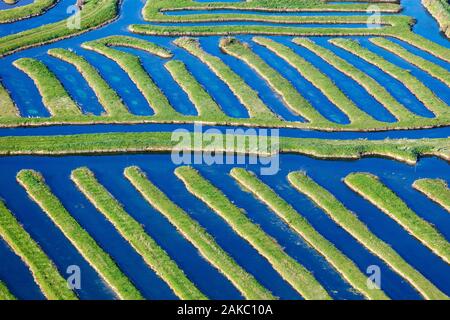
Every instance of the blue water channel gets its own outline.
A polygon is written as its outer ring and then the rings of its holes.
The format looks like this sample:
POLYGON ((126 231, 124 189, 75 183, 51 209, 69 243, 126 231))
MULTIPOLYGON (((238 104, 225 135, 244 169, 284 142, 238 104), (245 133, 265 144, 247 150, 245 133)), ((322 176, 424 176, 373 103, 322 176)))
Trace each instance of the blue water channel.
POLYGON ((0 10, 2 10, 14 8, 22 6, 33 3, 35 1, 33 0, 20 0, 13 4, 9 4, 3 1, 0 1, 0 10))

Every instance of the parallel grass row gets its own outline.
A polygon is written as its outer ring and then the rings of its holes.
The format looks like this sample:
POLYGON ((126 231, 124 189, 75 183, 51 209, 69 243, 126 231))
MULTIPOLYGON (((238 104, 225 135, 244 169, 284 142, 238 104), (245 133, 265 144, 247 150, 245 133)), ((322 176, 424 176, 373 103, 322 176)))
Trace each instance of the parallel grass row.
POLYGON ((5 284, 1 281, 0 282, 0 301, 13 300, 17 300, 15 296, 9 291, 5 284))
POLYGON ((147 234, 142 226, 124 210, 122 206, 96 179, 93 173, 88 168, 82 168, 72 171, 71 178, 80 190, 86 197, 115 227, 118 231, 142 257, 147 264, 165 281, 178 297, 184 300, 197 300, 206 298, 187 277, 184 273, 165 251, 147 234))
POLYGON ((116 293, 119 298, 124 299, 138 300, 143 298, 139 292, 123 273, 112 259, 82 227, 77 222, 64 207, 46 184, 43 177, 39 173, 32 170, 23 170, 18 173, 17 178, 18 182, 22 185, 29 195, 42 209, 73 245, 98 273, 112 289, 116 293))
POLYGON ((220 48, 226 53, 244 61, 264 79, 265 79, 273 90, 281 96, 285 105, 294 112, 311 122, 330 122, 320 114, 297 90, 290 82, 279 73, 271 67, 262 59, 252 51, 248 44, 245 44, 234 38, 223 38, 220 43, 220 48))
POLYGON ((345 179, 345 183, 354 191, 370 202, 394 220, 406 230, 446 262, 450 264, 450 244, 439 232, 436 228, 413 212, 394 192, 382 183, 377 177, 370 174, 358 173, 349 175, 345 179))
POLYGON ((295 38, 293 42, 310 50, 323 59, 328 63, 354 80, 358 83, 371 95, 396 117, 400 121, 408 121, 416 119, 416 116, 409 111, 406 107, 398 102, 384 87, 371 77, 345 60, 336 55, 332 51, 314 43, 314 42, 306 38, 295 38))
POLYGON ((293 67, 306 79, 317 88, 332 102, 343 112, 347 115, 352 123, 363 123, 366 125, 376 125, 377 121, 360 109, 338 88, 334 82, 309 62, 284 45, 268 38, 256 37, 252 39, 257 43, 265 47, 287 62, 293 67))
MULTIPOLYGON (((12 213, 8 210, 2 201, 0 201, 0 237, 4 239, 14 252, 17 255, 22 259, 31 272, 32 276, 46 298, 52 300, 72 300, 77 299, 75 293, 70 290, 65 279, 60 274, 56 267, 53 263, 16 219, 12 213)), ((2 295, 2 290, 0 286, 0 300, 2 295)))
POLYGON ((335 45, 355 55, 376 66, 386 73, 403 83, 426 107, 438 117, 443 116, 448 116, 450 107, 438 97, 426 86, 409 72, 397 66, 369 50, 363 47, 357 42, 353 40, 345 39, 340 39, 331 39, 330 42, 335 45))
POLYGON ((450 190, 447 184, 444 180, 436 179, 420 179, 413 182, 413 187, 417 190, 421 192, 425 195, 430 199, 440 205, 450 213, 450 190))
POLYGON ((237 264, 235 260, 230 256, 218 245, 214 239, 198 222, 193 219, 182 209, 175 204, 146 177, 145 173, 136 167, 130 167, 125 169, 125 176, 148 202, 157 210, 169 220, 186 239, 194 245, 204 258, 208 261, 218 270, 225 275, 242 294, 246 299, 255 300, 264 300, 275 299, 275 297, 266 289, 250 274, 237 264))
POLYGON ((383 241, 370 231, 366 225, 358 219, 356 215, 350 211, 337 199, 332 194, 303 173, 299 172, 294 172, 288 175, 288 180, 294 188, 308 197, 318 206, 334 221, 371 252, 387 263, 387 265, 404 278, 420 293, 427 299, 447 299, 446 295, 437 288, 427 279, 410 265, 388 244, 383 241))
POLYGON ((225 220, 238 235, 247 241, 264 257, 265 257, 275 270, 296 290, 306 299, 332 299, 325 290, 309 271, 288 255, 285 252, 275 240, 267 235, 259 226, 254 223, 218 189, 200 175, 196 170, 189 167, 180 167, 175 170, 176 175, 182 180, 188 191, 201 200, 225 220))
POLYGON ((370 289, 367 285, 367 276, 358 268, 356 264, 347 257, 329 241, 324 237, 304 218, 288 203, 273 191, 269 186, 265 184, 250 172, 239 168, 234 168, 231 172, 231 176, 237 181, 256 198, 260 200, 264 203, 282 220, 292 229, 302 237, 309 245, 320 253, 337 271, 350 285, 369 299, 380 300, 386 300, 390 298, 380 289, 370 289))
POLYGON ((17 117, 19 116, 19 112, 14 102, 8 92, 3 86, 1 82, 0 83, 0 118, 3 117, 17 117))
POLYGON ((128 112, 127 108, 123 103, 121 99, 118 95, 107 83, 98 72, 87 60, 73 52, 72 51, 60 48, 48 50, 48 54, 71 64, 75 66, 76 68, 88 83, 96 95, 100 103, 106 111, 108 115, 114 116, 119 115, 126 115, 128 112))
POLYGON ((34 82, 42 98, 43 103, 52 116, 74 116, 81 115, 81 111, 74 100, 70 96, 59 80, 56 77, 43 63, 37 60, 29 58, 22 58, 13 62, 13 65, 28 75, 34 82))
MULTIPOLYGON (((8 9, 0 10, 0 24, 4 24, 28 18, 34 16, 42 14, 54 5, 58 0, 34 0, 33 2, 27 5, 24 5, 13 8, 8 9)), ((15 4, 16 0, 10 1, 12 0, 6 0, 6 3, 10 2, 15 4)))

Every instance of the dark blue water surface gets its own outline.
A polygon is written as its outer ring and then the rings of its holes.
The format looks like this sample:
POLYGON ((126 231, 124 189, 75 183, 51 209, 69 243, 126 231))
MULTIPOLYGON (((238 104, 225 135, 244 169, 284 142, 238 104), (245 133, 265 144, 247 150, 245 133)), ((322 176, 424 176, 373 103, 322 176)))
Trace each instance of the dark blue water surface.
POLYGON ((0 1, 0 10, 2 10, 9 9, 26 5, 34 2, 34 0, 20 0, 13 4, 8 4, 2 1, 0 1))

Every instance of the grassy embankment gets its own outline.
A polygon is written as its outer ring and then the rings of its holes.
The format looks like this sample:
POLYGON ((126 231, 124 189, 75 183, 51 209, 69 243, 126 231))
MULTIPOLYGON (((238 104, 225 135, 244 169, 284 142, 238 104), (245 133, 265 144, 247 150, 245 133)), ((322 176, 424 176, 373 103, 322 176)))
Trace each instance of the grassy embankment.
MULTIPOLYGON (((134 152, 144 153, 157 152, 171 153, 178 144, 171 140, 172 133, 168 132, 128 133, 118 133, 86 134, 61 136, 20 136, 0 137, 0 155, 4 156, 19 155, 56 155, 97 154, 120 154, 134 152)), ((399 139, 375 140, 337 140, 292 138, 280 137, 280 153, 302 154, 321 159, 338 159, 355 160, 365 157, 384 157, 414 165, 419 157, 436 156, 450 162, 450 139, 421 139, 417 140, 399 139)), ((236 147, 232 149, 227 148, 225 142, 226 136, 224 135, 223 151, 248 153, 248 148, 240 149, 236 147)), ((203 138, 204 143, 201 149, 207 147, 206 141, 210 141, 211 137, 206 134, 203 138)), ((192 142, 187 150, 197 150, 192 142)))
POLYGON ((420 179, 413 182, 413 187, 441 206, 445 209, 450 212, 450 190, 447 184, 444 180, 436 179, 420 179))
POLYGON ((19 116, 19 111, 7 90, 3 87, 2 83, 0 81, 0 118, 4 118, 8 117, 15 118, 19 116))
POLYGON ((265 47, 287 62, 293 67, 306 79, 319 90, 333 103, 343 112, 346 114, 352 123, 363 124, 367 126, 374 126, 378 125, 378 121, 375 120, 369 115, 357 107, 354 102, 349 99, 336 85, 331 79, 310 63, 288 47, 282 44, 268 38, 256 37, 252 39, 257 43, 265 47))
POLYGON ((265 204, 292 229, 302 237, 307 243, 324 257, 350 285, 369 299, 380 300, 386 300, 390 298, 380 289, 370 289, 367 285, 367 275, 362 272, 353 261, 347 257, 329 241, 324 237, 304 218, 288 203, 273 191, 269 186, 265 184, 252 173, 240 168, 234 168, 230 174, 243 188, 251 193, 265 204))
POLYGON ((393 115, 400 121, 405 121, 418 120, 416 116, 412 113, 404 106, 397 101, 387 90, 374 79, 359 69, 355 67, 350 63, 336 55, 330 50, 318 45, 308 38, 296 38, 292 41, 296 44, 304 47, 311 51, 334 67, 354 80, 358 83, 393 115))
POLYGON ((100 103, 107 113, 107 115, 114 116, 119 116, 128 114, 128 110, 118 95, 107 83, 98 72, 87 60, 73 52, 72 51, 60 48, 49 49, 48 54, 73 65, 85 79, 96 95, 100 103))
POLYGON ((376 66, 402 83, 432 112, 438 117, 443 117, 447 119, 450 117, 450 107, 438 97, 426 86, 415 77, 408 71, 397 66, 369 50, 363 47, 357 41, 346 39, 331 39, 330 42, 335 45, 363 59, 369 63, 376 66))
POLYGON ((201 200, 206 204, 223 219, 227 222, 238 235, 247 241, 264 257, 265 257, 275 270, 296 290, 306 299, 332 299, 329 295, 311 273, 295 260, 285 253, 279 244, 272 238, 267 235, 258 225, 254 223, 218 189, 200 175, 196 170, 189 167, 180 167, 175 170, 176 175, 182 180, 189 192, 201 200))
POLYGON ((391 52, 412 64, 428 73, 435 78, 450 86, 450 72, 438 65, 410 52, 399 45, 385 38, 372 38, 368 40, 378 46, 386 50, 391 52))
POLYGON ((370 174, 360 173, 356 173, 348 176, 344 180, 347 185, 354 191, 377 207, 383 212, 393 219, 407 231, 421 242, 438 256, 442 258, 445 262, 450 263, 450 244, 439 232, 435 227, 420 217, 414 212, 391 190, 380 181, 377 177, 370 174))
POLYGON ((155 113, 157 115, 176 118, 180 116, 173 108, 170 104, 167 98, 155 83, 142 65, 139 57, 132 54, 111 48, 113 46, 125 47, 137 49, 155 55, 164 59, 172 57, 172 54, 167 50, 151 42, 132 37, 122 36, 113 36, 81 44, 83 48, 91 50, 103 55, 114 61, 125 71, 141 92, 155 113))
POLYGON ((209 117, 217 119, 223 119, 226 117, 220 107, 189 71, 186 66, 182 61, 172 60, 165 64, 165 67, 169 72, 174 80, 184 90, 195 107, 199 116, 209 117))
POLYGON ((22 58, 13 62, 13 65, 28 75, 34 82, 42 98, 43 103, 52 116, 74 116, 81 115, 81 112, 75 101, 74 102, 61 83, 51 71, 41 62, 37 60, 29 58, 22 58))
MULTIPOLYGON (((34 0, 33 2, 27 5, 20 6, 13 8, 8 9, 0 10, 0 24, 8 23, 28 18, 34 16, 39 15, 43 13, 56 4, 57 0, 34 0)), ((13 4, 17 2, 16 0, 6 0, 5 3, 13 4)))
POLYGON ((175 204, 146 177, 145 173, 137 167, 127 167, 124 173, 126 177, 147 201, 171 222, 184 237, 196 247, 204 258, 208 261, 218 270, 225 275, 242 294, 246 299, 255 300, 267 300, 276 298, 266 289, 250 274, 237 264, 237 262, 230 256, 218 245, 214 239, 199 223, 193 219, 182 209, 175 204))
MULTIPOLYGON (((77 299, 76 295, 68 287, 66 280, 62 277, 54 264, 42 250, 38 244, 32 239, 28 232, 24 229, 20 223, 6 207, 2 201, 0 201, 0 235, 12 249, 24 262, 30 270, 35 281, 46 298, 52 300, 70 300, 77 299)), ((2 291, 0 287, 0 297, 2 291)))
POLYGON ((393 270, 404 278, 422 295, 428 299, 447 299, 446 295, 437 288, 426 278, 409 264, 389 245, 372 233, 364 223, 360 221, 356 215, 349 210, 327 190, 301 172, 294 172, 289 174, 288 179, 293 187, 308 197, 328 215, 334 221, 351 235, 360 243, 371 252, 385 262, 393 270))
POLYGON ((15 300, 17 300, 15 296, 9 291, 5 284, 1 281, 0 282, 0 301, 15 300))
POLYGON ((71 178, 80 190, 86 197, 115 227, 118 231, 142 257, 147 264, 165 281, 178 297, 184 300, 190 300, 207 299, 187 277, 174 261, 170 257, 145 231, 141 224, 134 219, 124 210, 122 206, 96 179, 93 173, 88 168, 82 168, 72 171, 71 178))
POLYGON ((78 223, 70 214, 46 184, 41 174, 32 170, 23 170, 18 173, 17 178, 18 182, 22 185, 32 199, 36 202, 80 253, 99 274, 112 289, 116 293, 119 298, 129 300, 143 299, 140 293, 118 267, 108 254, 104 252, 96 242, 78 223))
POLYGON ((422 0, 422 3, 429 12, 437 21, 439 25, 442 32, 450 39, 450 4, 445 0, 422 0))
POLYGON ((257 92, 255 91, 237 74, 219 58, 210 54, 209 54, 202 49, 198 40, 193 38, 178 38, 172 43, 184 49, 207 65, 217 76, 227 84, 230 89, 239 100, 247 109, 250 117, 254 119, 267 120, 271 120, 276 119, 276 115, 269 109, 259 97, 257 92))
POLYGON ((320 122, 325 123, 330 122, 320 114, 298 91, 291 83, 256 54, 251 49, 247 43, 242 43, 238 40, 234 38, 222 38, 220 42, 220 48, 226 53, 244 61, 247 64, 260 75, 263 79, 267 81, 270 86, 275 92, 281 96, 285 105, 294 112, 311 122, 320 122))
POLYGON ((118 13, 118 5, 121 0, 86 0, 84 5, 81 11, 80 28, 68 28, 68 18, 61 21, 44 25, 11 35, 5 36, 0 38, 0 57, 21 50, 31 47, 38 46, 65 38, 71 37, 99 27, 106 24, 115 19, 118 13))

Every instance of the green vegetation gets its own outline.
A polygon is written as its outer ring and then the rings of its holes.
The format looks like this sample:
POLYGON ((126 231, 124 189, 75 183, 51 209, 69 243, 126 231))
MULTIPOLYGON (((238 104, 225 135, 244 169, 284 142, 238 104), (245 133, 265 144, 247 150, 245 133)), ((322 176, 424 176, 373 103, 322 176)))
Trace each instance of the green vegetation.
POLYGON ((171 53, 163 48, 153 43, 136 38, 121 36, 112 36, 105 38, 89 42, 83 43, 81 47, 94 51, 107 57, 113 60, 125 71, 141 92, 148 102, 154 111, 156 115, 162 115, 168 117, 180 117, 170 104, 167 98, 153 80, 141 64, 140 58, 132 54, 110 48, 114 46, 128 47, 144 51, 162 58, 167 58, 171 57, 171 53))
MULTIPOLYGON (((16 219, 12 213, 8 210, 2 201, 0 201, 0 235, 12 249, 24 262, 30 270, 34 279, 47 299, 54 300, 70 300, 77 299, 76 295, 68 288, 66 280, 60 275, 56 267, 38 245, 16 219)), ((0 300, 5 293, 0 286, 0 300)))
POLYGON ((267 64, 266 62, 253 52, 247 43, 243 44, 238 40, 234 38, 223 38, 220 43, 220 48, 226 53, 244 61, 253 69, 265 80, 266 80, 273 90, 281 96, 285 105, 293 111, 311 122, 329 122, 316 110, 308 102, 287 79, 267 64))
POLYGON ((189 167, 180 167, 175 170, 176 175, 183 181, 188 191, 201 200, 206 204, 231 226, 236 233, 251 244, 261 255, 265 257, 277 272, 295 289, 306 299, 332 299, 325 290, 309 271, 288 255, 284 251, 276 241, 265 233, 258 225, 254 223, 237 207, 218 189, 200 175, 196 170, 189 167))
POLYGON ((196 57, 204 63, 222 80, 227 84, 230 89, 239 100, 248 110, 250 117, 257 119, 271 120, 277 118, 268 107, 262 102, 257 93, 244 82, 242 78, 233 71, 219 58, 209 54, 202 49, 198 40, 193 38, 178 38, 173 43, 184 49, 196 57))
POLYGON ((435 95, 432 91, 409 72, 393 64, 369 50, 363 47, 357 41, 346 39, 331 39, 330 42, 335 45, 365 60, 369 63, 374 65, 401 82, 431 111, 438 117, 443 116, 448 117, 450 112, 449 106, 435 95))
POLYGON ((171 60, 165 64, 166 69, 168 70, 173 78, 186 93, 191 101, 194 105, 197 111, 200 116, 210 117, 213 119, 223 119, 226 117, 218 105, 209 94, 187 69, 183 62, 176 60, 171 60))
POLYGON ((17 300, 15 296, 12 294, 11 293, 6 286, 1 280, 0 283, 0 301, 11 300, 17 300))
POLYGON ((376 121, 369 115, 357 107, 334 83, 334 82, 313 65, 286 46, 267 38, 257 37, 252 39, 257 43, 265 47, 273 52, 290 64, 293 67, 306 79, 313 85, 319 89, 323 94, 343 112, 347 115, 352 123, 364 123, 367 125, 376 125, 376 121))
POLYGON ((437 20, 441 30, 449 39, 450 37, 450 4, 445 0, 422 0, 422 3, 427 9, 433 17, 437 20))
POLYGON ((69 95, 61 83, 51 71, 41 62, 37 60, 29 58, 22 58, 13 62, 14 65, 28 75, 34 82, 42 97, 42 101, 50 113, 54 116, 71 116, 80 115, 81 113, 79 108, 69 95))
POLYGON ((142 257, 147 264, 165 281, 178 297, 185 300, 190 300, 207 299, 184 274, 184 273, 170 257, 145 231, 143 227, 125 211, 121 205, 96 179, 93 173, 88 168, 81 168, 73 171, 71 177, 74 182, 80 190, 90 201, 115 227, 118 231, 132 246, 142 257))
POLYGON ((293 42, 310 50, 334 67, 357 82, 370 94, 396 117, 399 121, 418 120, 415 115, 410 112, 406 107, 401 104, 381 85, 374 79, 345 60, 336 55, 330 50, 316 44, 311 40, 307 38, 295 38, 293 42))
POLYGON ((405 60, 421 69, 430 74, 430 75, 443 82, 448 86, 450 86, 450 72, 436 64, 429 61, 417 55, 411 53, 405 49, 401 46, 385 38, 371 38, 370 41, 376 45, 385 49, 391 52, 405 60))
POLYGON ((240 168, 234 168, 231 172, 231 176, 236 180, 247 190, 264 203, 275 213, 292 229, 300 235, 309 245, 320 253, 341 275, 351 285, 369 299, 381 300, 385 300, 389 299, 381 289, 370 289, 367 285, 367 277, 355 264, 330 242, 325 238, 304 218, 288 203, 278 195, 267 185, 262 182, 252 173, 240 168))
POLYGON ((252 300, 263 300, 276 299, 270 292, 258 283, 256 279, 237 264, 235 260, 231 257, 216 243, 214 239, 198 222, 194 220, 182 209, 176 205, 162 192, 151 182, 146 178, 145 173, 136 167, 130 167, 125 169, 125 176, 149 203, 166 217, 188 241, 190 241, 209 262, 229 279, 238 290, 242 293, 245 298, 252 300))
POLYGON ((354 191, 363 197, 393 219, 407 231, 415 237, 436 254, 449 264, 450 262, 450 245, 442 235, 429 223, 420 217, 415 213, 391 190, 382 183, 377 177, 370 174, 358 173, 349 175, 345 179, 345 183, 354 191))
POLYGON ((121 299, 131 299, 129 300, 143 299, 140 293, 122 272, 108 254, 102 250, 96 242, 78 223, 70 214, 46 184, 41 174, 32 170, 23 170, 18 173, 17 178, 18 182, 22 185, 32 199, 36 202, 80 253, 84 257, 121 299))
POLYGON ((364 223, 360 221, 356 215, 350 211, 337 199, 328 191, 301 172, 292 172, 288 177, 290 183, 300 192, 306 195, 332 219, 345 230, 370 251, 384 261, 396 272, 404 278, 419 292, 427 299, 447 299, 446 295, 443 293, 421 274, 410 265, 395 251, 386 243, 373 234, 364 223))
POLYGON ((5 117, 15 117, 19 116, 19 112, 14 102, 10 96, 8 92, 3 86, 1 82, 0 83, 0 118, 5 117))
POLYGON ((447 184, 444 180, 436 179, 420 179, 413 182, 413 187, 424 194, 429 198, 440 205, 448 211, 450 212, 450 190, 447 185, 447 184))
MULTIPOLYGON (((0 10, 0 24, 4 24, 28 18, 34 16, 42 14, 55 4, 58 0, 34 0, 33 2, 27 5, 20 6, 4 10, 0 10)), ((14 4, 17 0, 3 0, 7 3, 14 4)))
POLYGON ((127 107, 123 104, 121 99, 118 95, 106 82, 95 68, 86 60, 72 51, 60 48, 55 49, 49 49, 48 54, 71 64, 75 66, 76 68, 86 80, 96 95, 100 103, 110 116, 115 116, 124 115, 128 113, 127 107))

